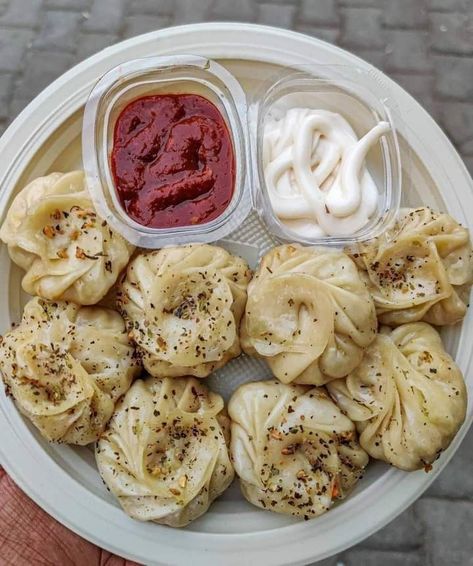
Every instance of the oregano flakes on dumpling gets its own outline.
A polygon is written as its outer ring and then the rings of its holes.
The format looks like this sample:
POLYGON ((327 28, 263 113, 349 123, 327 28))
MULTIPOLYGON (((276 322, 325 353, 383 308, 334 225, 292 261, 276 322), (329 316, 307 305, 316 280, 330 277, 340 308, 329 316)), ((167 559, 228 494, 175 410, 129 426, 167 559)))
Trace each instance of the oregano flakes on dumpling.
POLYGON ((122 270, 127 264, 134 247, 113 230, 96 214, 91 197, 86 186, 84 173, 80 170, 67 173, 53 173, 36 179, 27 185, 14 199, 7 213, 6 219, 0 229, 0 239, 7 244, 11 260, 26 271, 22 281, 23 289, 28 293, 52 300, 66 300, 85 305, 95 304, 103 298, 115 282, 122 270))
POLYGON ((272 511, 310 519, 327 511, 336 500, 346 497, 361 477, 368 462, 368 456, 358 443, 355 426, 351 420, 345 416, 327 394, 325 388, 283 384, 275 380, 245 383, 237 389, 230 400, 228 409, 231 420, 231 454, 235 470, 240 479, 240 487, 246 499, 257 506, 272 511))
POLYGON ((129 326, 130 333, 136 343, 145 367, 150 374, 160 377, 167 376, 173 377, 189 375, 204 377, 241 353, 238 329, 246 300, 246 289, 251 273, 245 261, 220 247, 208 245, 187 245, 138 254, 129 265, 118 296, 118 305, 129 326))
POLYGON ((386 326, 368 349, 360 365, 346 378, 334 381, 327 385, 328 390, 345 414, 356 423, 360 438, 360 444, 373 458, 380 459, 404 470, 413 470, 428 466, 447 448, 465 419, 467 400, 467 391, 461 371, 445 350, 437 331, 426 322, 404 324, 390 331, 386 326))
POLYGON ((361 271, 373 297, 380 322, 392 326, 421 320, 436 325, 450 325, 461 321, 465 315, 473 276, 473 258, 469 231, 447 214, 434 212, 428 207, 404 210, 393 226, 376 239, 359 244, 350 251, 361 271))
POLYGON ((214 499, 224 492, 233 480, 234 474, 228 451, 229 422, 224 410, 223 398, 209 390, 202 382, 190 377, 182 377, 178 379, 149 377, 135 382, 119 404, 115 413, 97 445, 96 460, 101 476, 111 491, 118 499, 124 510, 133 518, 144 521, 153 521, 175 527, 185 526, 206 512, 214 499))
POLYGON ((124 322, 117 311, 94 306, 84 307, 68 302, 52 302, 36 297, 27 302, 20 324, 3 336, 0 346, 0 372, 8 392, 12 395, 18 408, 40 431, 47 440, 83 445, 96 441, 111 416, 117 399, 126 392, 140 368, 134 357, 134 349, 127 335, 124 322))
POLYGON ((282 382, 321 385, 331 380, 348 374, 361 360, 364 350, 375 337, 377 325, 374 305, 353 261, 343 252, 322 248, 311 248, 290 244, 274 248, 264 256, 256 273, 248 288, 248 299, 241 327, 241 341, 244 352, 265 359, 274 375, 282 382))

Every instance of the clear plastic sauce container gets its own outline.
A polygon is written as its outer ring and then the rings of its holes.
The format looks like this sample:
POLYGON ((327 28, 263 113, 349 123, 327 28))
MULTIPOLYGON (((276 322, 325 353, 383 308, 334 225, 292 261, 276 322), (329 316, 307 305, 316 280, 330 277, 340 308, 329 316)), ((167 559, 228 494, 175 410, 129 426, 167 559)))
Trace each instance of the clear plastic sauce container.
MULTIPOLYGON (((302 70, 290 71, 271 81, 250 107, 250 122, 254 176, 254 205, 270 231, 280 239, 314 245, 344 246, 374 237, 381 233, 397 214, 401 195, 401 173, 400 152, 393 115, 394 111, 389 107, 388 96, 380 97, 361 85, 374 79, 358 69, 342 69, 321 65, 302 70), (341 74, 354 75, 345 79, 341 74)), ((373 84, 382 91, 382 84, 373 84)))
MULTIPOLYGON (((401 167, 399 147, 393 115, 397 114, 375 72, 371 74, 356 68, 321 65, 285 70, 267 81, 262 91, 248 103, 244 91, 233 75, 215 61, 191 55, 135 59, 112 69, 95 86, 86 105, 83 129, 83 155, 88 184, 99 214, 116 230, 136 246, 158 248, 170 245, 221 240, 243 223, 251 209, 255 209, 270 233, 278 239, 313 245, 345 246, 378 236, 397 215, 401 193, 401 167), (202 218, 173 219, 173 202, 160 221, 153 222, 144 199, 144 220, 129 207, 121 192, 122 179, 117 174, 116 153, 117 131, 125 131, 120 123, 129 108, 144 101, 162 100, 190 97, 200 98, 223 119, 232 146, 232 155, 224 152, 222 158, 233 183, 232 192, 221 208, 202 218)), ((148 161, 155 169, 160 157, 151 150, 148 161)), ((202 195, 191 191, 190 196, 198 202, 202 195)), ((179 183, 183 173, 179 169, 176 179, 179 183)), ((206 174, 205 164, 197 173, 206 174)), ((206 142, 194 140, 200 148, 206 142)), ((220 137, 224 142, 225 135, 220 129, 220 137)))
MULTIPOLYGON (((99 213, 112 227, 137 246, 153 248, 190 242, 208 242, 223 238, 244 220, 251 208, 251 200, 247 169, 246 97, 238 81, 219 64, 202 57, 183 55, 133 60, 114 68, 102 77, 92 91, 85 109, 82 141, 84 166, 89 188, 99 213), (168 190, 168 208, 161 211, 161 225, 153 221, 152 214, 145 215, 157 203, 144 199, 141 205, 142 215, 134 213, 124 197, 127 171, 120 164, 119 156, 126 152, 123 147, 118 147, 117 131, 124 132, 124 120, 128 119, 127 113, 132 105, 156 103, 155 114, 157 122, 165 111, 161 100, 174 101, 182 102, 176 120, 184 134, 196 137, 221 117, 225 124, 225 131, 221 128, 213 133, 213 142, 219 145, 218 151, 226 136, 230 138, 232 152, 226 151, 221 158, 231 162, 222 174, 231 188, 216 214, 208 214, 198 219, 186 213, 189 221, 171 217, 184 203, 175 203, 168 190), (209 120, 199 128, 186 127, 185 122, 188 118, 183 110, 187 100, 192 102, 186 106, 195 106, 200 101, 200 112, 209 112, 209 120)), ((200 172, 198 163, 186 171, 167 160, 159 169, 160 176, 172 184, 173 191, 191 175, 201 177, 205 193, 205 184, 214 172, 204 163, 200 172)), ((149 154, 140 160, 139 167, 152 165, 155 169, 158 158, 148 140, 139 140, 139 135, 126 140, 143 156, 143 144, 148 143, 149 154)), ((189 139, 185 147, 180 147, 176 153, 178 161, 186 151, 203 154, 207 140, 189 139)), ((154 140, 162 156, 168 150, 160 146, 163 140, 154 140)), ((205 194, 193 193, 197 200, 207 196, 211 189, 205 194)))

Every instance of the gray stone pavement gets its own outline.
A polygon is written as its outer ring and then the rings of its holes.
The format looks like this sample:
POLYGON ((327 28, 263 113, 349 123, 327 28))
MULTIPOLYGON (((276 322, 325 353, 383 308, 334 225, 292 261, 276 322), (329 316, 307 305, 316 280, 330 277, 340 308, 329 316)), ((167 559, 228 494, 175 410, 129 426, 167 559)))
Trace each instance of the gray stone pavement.
MULTIPOLYGON (((101 49, 124 38, 176 24, 217 20, 258 22, 297 30, 337 44, 372 62, 410 91, 439 122, 456 146, 473 174, 473 0, 125 0, 0 0, 0 132, 4 129, 20 110, 49 83, 74 64, 101 49)), ((422 498, 391 524, 356 547, 324 562, 324 566, 473 566, 473 432, 468 435, 459 452, 440 477, 422 498)))

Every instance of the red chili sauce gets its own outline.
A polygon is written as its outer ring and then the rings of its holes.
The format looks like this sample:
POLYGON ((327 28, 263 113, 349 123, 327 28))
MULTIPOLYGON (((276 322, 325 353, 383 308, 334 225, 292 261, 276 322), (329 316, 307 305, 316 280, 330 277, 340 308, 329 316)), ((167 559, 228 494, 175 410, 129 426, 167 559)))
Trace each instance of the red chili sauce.
POLYGON ((119 199, 130 217, 140 224, 156 228, 161 228, 201 224, 217 218, 227 207, 233 195, 235 176, 234 152, 230 135, 226 123, 216 106, 202 96, 191 94, 173 94, 149 96, 138 99, 127 105, 118 117, 115 127, 111 163, 114 180, 119 199))

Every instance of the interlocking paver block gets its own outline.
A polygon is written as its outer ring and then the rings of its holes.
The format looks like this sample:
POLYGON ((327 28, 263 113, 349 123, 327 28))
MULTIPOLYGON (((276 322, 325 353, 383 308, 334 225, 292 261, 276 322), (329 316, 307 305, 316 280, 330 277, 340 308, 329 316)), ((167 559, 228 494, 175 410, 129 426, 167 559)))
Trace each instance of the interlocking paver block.
POLYGON ((412 551, 421 546, 423 539, 423 530, 422 525, 415 514, 412 506, 384 528, 367 539, 363 544, 367 548, 386 551, 412 551))
POLYGON ((454 56, 436 56, 434 60, 435 70, 435 85, 436 93, 444 98, 454 98, 464 101, 473 100, 473 58, 460 57, 454 56))
POLYGON ((430 534, 426 547, 427 557, 426 563, 433 566, 470 566, 473 561, 473 538, 471 534, 471 527, 473 523, 473 502, 461 501, 452 501, 429 498, 424 498, 414 505, 425 528, 430 534))
POLYGON ((45 3, 46 8, 60 9, 76 11, 86 10, 91 4, 93 0, 46 0, 45 3))
POLYGON ((111 33, 115 33, 119 32, 123 24, 125 10, 126 4, 126 0, 94 0, 87 20, 84 25, 84 29, 88 31, 111 33))
MULTIPOLYGON (((473 430, 470 430, 462 445, 449 464, 429 490, 428 495, 439 497, 461 499, 473 499, 473 430)), ((473 104, 464 104, 454 103, 445 105, 441 117, 441 124, 453 141, 459 145, 468 143, 473 137, 473 104)), ((473 149, 465 152, 473 156, 473 149)))
MULTIPOLYGON (((468 157, 464 158, 465 164, 471 176, 473 177, 473 155, 472 157, 468 157)), ((445 473, 444 471, 443 473, 445 473)))
POLYGON ((428 14, 424 0, 384 0, 383 22, 387 27, 414 28, 423 27, 427 25, 428 21, 428 14))
POLYGON ((429 74, 412 73, 408 74, 398 73, 391 73, 391 77, 413 96, 424 108, 430 112, 434 111, 433 87, 434 79, 433 75, 429 74))
POLYGON ((340 33, 338 29, 334 28, 327 28, 319 27, 315 25, 298 24, 295 29, 300 32, 307 34, 327 42, 334 44, 338 42, 339 37, 340 33))
POLYGON ((214 0, 200 0, 199 2, 195 2, 195 0, 175 0, 174 13, 174 23, 177 24, 195 23, 207 21, 210 7, 214 4, 214 0))
POLYGON ((0 0, 0 16, 2 16, 7 9, 9 5, 9 0, 0 0))
POLYGON ((338 6, 336 0, 302 0, 300 12, 300 20, 305 23, 311 23, 327 25, 339 25, 339 15, 338 6))
POLYGON ((3 13, 0 18, 0 25, 24 27, 34 27, 38 25, 39 19, 41 14, 42 0, 10 0, 5 11, 3 13))
POLYGON ((34 36, 32 30, 25 30, 4 28, 0 27, 0 71, 9 71, 13 72, 18 70, 21 65, 23 57, 27 49, 29 44, 34 36))
MULTIPOLYGON (((128 10, 129 14, 146 14, 160 17, 172 14, 175 8, 176 0, 132 0, 128 2, 128 10)), ((191 3, 198 4, 201 2, 195 0, 191 3)))
POLYGON ((23 99, 28 97, 31 99, 63 73, 72 65, 73 61, 71 54, 63 52, 47 51, 31 51, 27 56, 24 74, 17 86, 14 93, 14 98, 18 97, 23 99))
POLYGON ((385 42, 381 25, 381 19, 382 13, 380 9, 374 8, 346 8, 342 10, 342 33, 340 38, 342 45, 349 47, 375 48, 382 48, 385 42))
POLYGON ((78 12, 62 11, 47 11, 42 23, 42 27, 38 36, 33 45, 39 49, 51 49, 64 50, 74 52, 77 47, 77 36, 80 24, 83 18, 78 12))
POLYGON ((431 14, 431 42, 432 48, 436 51, 445 53, 473 55, 473 9, 469 14, 465 13, 446 13, 436 12, 431 14))
POLYGON ((459 146, 460 153, 461 153, 468 156, 473 157, 473 138, 459 146))
POLYGON ((415 30, 388 30, 385 36, 389 46, 389 52, 386 57, 386 69, 391 71, 404 72, 408 71, 417 72, 425 72, 430 70, 431 64, 427 47, 428 36, 426 32, 415 30))
POLYGON ((163 16, 161 17, 142 14, 138 15, 133 15, 126 18, 124 36, 127 37, 134 37, 134 36, 158 30, 168 26, 171 24, 171 20, 169 16, 163 16))
POLYGON ((426 566, 418 552, 412 552, 407 553, 403 552, 390 552, 360 548, 355 548, 346 552, 338 563, 344 566, 426 566))
POLYGON ((440 11, 449 12, 461 11, 466 12, 473 10, 473 0, 429 0, 429 6, 432 10, 436 10, 440 11))
POLYGON ((289 28, 293 27, 293 22, 296 10, 295 6, 288 4, 284 5, 269 3, 266 3, 259 5, 258 21, 267 25, 273 25, 278 27, 289 28))
POLYGON ((380 0, 338 0, 338 3, 340 7, 379 7, 380 3, 380 0))
POLYGON ((16 115, 22 110, 27 103, 70 67, 73 65, 73 57, 70 53, 49 51, 29 51, 26 56, 25 66, 23 74, 13 90, 13 95, 10 101, 9 109, 10 115, 16 115))
POLYGON ((226 0, 214 0, 213 4, 211 5, 210 14, 211 19, 225 20, 250 21, 255 19, 257 10, 256 2, 253 0, 234 0, 230 1, 226 0))
POLYGON ((379 69, 383 69, 385 57, 384 49, 377 48, 372 50, 365 48, 358 48, 356 54, 357 56, 370 63, 379 69))
POLYGON ((76 57, 76 61, 81 61, 118 41, 118 36, 113 34, 95 33, 80 33, 78 40, 78 45, 76 57))
POLYGON ((8 103, 10 98, 13 85, 13 76, 10 74, 2 74, 0 77, 0 120, 2 121, 7 119, 9 115, 8 108, 8 103))

